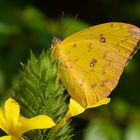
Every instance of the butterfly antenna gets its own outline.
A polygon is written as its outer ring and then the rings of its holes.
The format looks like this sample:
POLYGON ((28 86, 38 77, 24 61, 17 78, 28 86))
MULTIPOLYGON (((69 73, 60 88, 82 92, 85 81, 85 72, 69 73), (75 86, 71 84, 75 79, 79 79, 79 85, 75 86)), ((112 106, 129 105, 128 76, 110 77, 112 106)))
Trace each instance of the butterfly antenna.
POLYGON ((69 24, 64 28, 64 31, 62 36, 63 38, 63 36, 73 23, 78 17, 78 14, 76 14, 69 24))
POLYGON ((60 22, 60 24, 64 25, 63 24, 64 14, 64 11, 62 11, 60 22))
POLYGON ((60 37, 60 33, 64 32, 63 31, 64 22, 63 24, 64 15, 64 11, 62 11, 61 16, 60 15, 58 22, 59 20, 58 26, 59 24, 57 32, 60 37))

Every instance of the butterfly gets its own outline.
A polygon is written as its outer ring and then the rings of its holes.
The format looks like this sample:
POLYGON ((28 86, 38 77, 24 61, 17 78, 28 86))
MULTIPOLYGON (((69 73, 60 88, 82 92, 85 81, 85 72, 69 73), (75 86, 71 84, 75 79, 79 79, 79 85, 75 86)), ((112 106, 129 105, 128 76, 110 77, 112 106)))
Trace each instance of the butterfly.
POLYGON ((108 96, 117 85, 120 77, 125 67, 134 54, 139 49, 140 45, 140 29, 133 25, 125 23, 117 22, 109 22, 111 23, 106 23, 94 26, 80 31, 68 37, 62 41, 58 38, 54 39, 53 43, 52 56, 60 62, 59 68, 61 81, 62 81, 71 97, 80 104, 83 108, 89 108, 99 103, 104 104, 108 98, 108 96))

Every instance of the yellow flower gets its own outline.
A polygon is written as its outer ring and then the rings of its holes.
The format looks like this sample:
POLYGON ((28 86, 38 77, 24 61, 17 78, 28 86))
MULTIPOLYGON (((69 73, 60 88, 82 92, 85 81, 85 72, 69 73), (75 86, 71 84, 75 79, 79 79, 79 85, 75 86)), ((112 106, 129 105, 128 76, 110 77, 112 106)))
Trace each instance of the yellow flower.
POLYGON ((39 115, 29 119, 24 117, 20 115, 20 107, 19 105, 14 99, 10 98, 6 101, 4 108, 0 108, 0 128, 8 134, 8 136, 6 136, 0 137, 0 140, 24 140, 23 136, 22 138, 23 133, 24 133, 31 130, 36 129, 45 129, 50 128, 54 126, 55 126, 55 124, 53 120, 49 117, 46 115, 39 115))

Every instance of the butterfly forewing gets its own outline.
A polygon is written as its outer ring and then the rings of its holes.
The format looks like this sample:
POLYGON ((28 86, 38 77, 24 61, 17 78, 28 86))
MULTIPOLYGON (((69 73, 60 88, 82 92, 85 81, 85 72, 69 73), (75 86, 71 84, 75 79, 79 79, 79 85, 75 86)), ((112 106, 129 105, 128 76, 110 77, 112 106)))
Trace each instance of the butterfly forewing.
POLYGON ((140 33, 140 29, 132 25, 123 23, 117 23, 108 23, 99 25, 86 29, 74 34, 67 38, 58 45, 55 49, 55 58, 59 59, 60 63, 60 67, 61 77, 62 81, 66 87, 70 95, 84 107, 88 107, 92 106, 103 99, 107 97, 116 86, 122 73, 125 66, 136 51, 139 47, 140 33))

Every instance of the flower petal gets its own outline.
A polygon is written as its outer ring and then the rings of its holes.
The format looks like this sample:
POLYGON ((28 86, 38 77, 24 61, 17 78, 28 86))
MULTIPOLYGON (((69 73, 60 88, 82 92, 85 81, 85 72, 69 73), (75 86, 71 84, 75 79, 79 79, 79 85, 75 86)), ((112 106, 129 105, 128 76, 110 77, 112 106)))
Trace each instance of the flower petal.
POLYGON ((86 108, 84 108, 77 102, 73 99, 71 98, 70 100, 69 109, 65 117, 66 117, 67 120, 72 117, 78 115, 86 110, 84 109, 86 108))
POLYGON ((0 109, 0 128, 8 134, 7 124, 5 116, 5 113, 3 109, 1 107, 0 109))
POLYGON ((86 108, 92 108, 100 106, 106 104, 107 104, 112 100, 109 98, 104 98, 104 99, 98 102, 94 105, 93 106, 89 106, 86 108))
POLYGON ((11 136, 2 136, 1 138, 0 136, 0 140, 12 140, 11 136))
POLYGON ((10 127, 14 127, 14 129, 17 124, 19 116, 20 110, 20 106, 19 105, 14 99, 10 98, 6 101, 5 106, 5 113, 8 124, 12 126, 8 126, 10 127))
POLYGON ((53 120, 49 117, 46 115, 39 115, 30 119, 28 119, 24 117, 20 117, 19 120, 22 124, 23 124, 21 128, 21 132, 22 134, 33 129, 45 129, 50 128, 54 126, 55 126, 55 124, 53 120))

